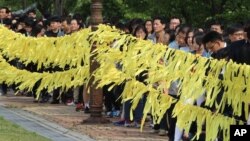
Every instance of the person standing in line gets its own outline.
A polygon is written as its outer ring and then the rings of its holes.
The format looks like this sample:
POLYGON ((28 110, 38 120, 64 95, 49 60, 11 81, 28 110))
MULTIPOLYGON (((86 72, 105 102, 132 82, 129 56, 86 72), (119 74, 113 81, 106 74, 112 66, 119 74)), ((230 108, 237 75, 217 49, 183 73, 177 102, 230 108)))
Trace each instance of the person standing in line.
POLYGON ((149 36, 152 34, 153 34, 154 30, 153 29, 153 21, 149 19, 145 21, 145 27, 148 33, 148 37, 149 36))
POLYGON ((170 19, 169 28, 171 30, 176 30, 176 26, 177 27, 182 24, 181 21, 181 19, 177 17, 173 17, 170 19))
MULTIPOLYGON (((0 24, 4 24, 4 21, 5 23, 7 18, 8 16, 9 11, 10 13, 9 8, 5 7, 0 7, 0 24)), ((0 84, 0 95, 6 95, 7 93, 7 85, 3 82, 4 83, 0 84)))
MULTIPOLYGON (((56 16, 53 16, 49 18, 49 27, 47 31, 45 32, 45 36, 50 37, 59 37, 64 36, 64 32, 62 31, 60 27, 61 27, 61 22, 60 17, 56 16)), ((58 89, 53 90, 53 99, 51 103, 52 104, 59 104, 60 102, 59 98, 60 94, 60 88, 56 88, 58 89)), ((61 68, 50 68, 49 71, 56 71, 61 70, 61 68)), ((63 99, 61 100, 65 102, 65 100, 63 99)))
POLYGON ((244 30, 243 25, 242 25, 238 23, 234 24, 232 24, 227 28, 227 32, 229 41, 227 42, 228 44, 229 45, 234 42, 236 41, 243 40, 245 38, 244 35, 244 30))
POLYGON ((8 7, 0 7, 0 23, 3 24, 5 18, 6 19, 7 18, 10 11, 8 7))

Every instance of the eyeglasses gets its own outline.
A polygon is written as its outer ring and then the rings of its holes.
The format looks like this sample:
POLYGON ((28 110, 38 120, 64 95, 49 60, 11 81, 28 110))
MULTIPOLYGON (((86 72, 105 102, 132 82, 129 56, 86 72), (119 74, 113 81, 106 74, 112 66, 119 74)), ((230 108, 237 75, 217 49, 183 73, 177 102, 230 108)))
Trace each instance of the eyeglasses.
POLYGON ((244 33, 235 33, 232 35, 237 36, 244 36, 244 33))
POLYGON ((178 25, 180 23, 176 22, 170 22, 170 24, 174 25, 178 25))
POLYGON ((187 37, 183 34, 180 33, 176 35, 176 38, 183 39, 185 39, 187 37))
POLYGON ((205 46, 207 50, 213 50, 216 44, 215 42, 208 42, 205 46))

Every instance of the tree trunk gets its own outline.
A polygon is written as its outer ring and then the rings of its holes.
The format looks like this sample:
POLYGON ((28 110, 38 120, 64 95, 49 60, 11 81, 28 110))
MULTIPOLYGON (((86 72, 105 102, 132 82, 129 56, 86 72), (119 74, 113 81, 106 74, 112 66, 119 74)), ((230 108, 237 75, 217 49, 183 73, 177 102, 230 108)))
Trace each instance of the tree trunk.
POLYGON ((54 14, 60 16, 62 16, 63 12, 63 0, 55 0, 54 3, 54 14))
MULTIPOLYGON (((100 123, 106 123, 110 122, 110 121, 103 117, 102 114, 103 108, 102 110, 103 104, 103 94, 102 89, 96 87, 98 82, 94 83, 94 76, 92 76, 92 77, 90 80, 90 113, 91 111, 89 119, 83 120, 83 123, 95 123, 93 124, 100 123)), ((97 25, 103 22, 102 13, 102 0, 92 0, 91 7, 91 23, 92 31, 98 30, 97 29, 97 25)), ((91 64, 90 65, 90 72, 91 74, 100 66, 98 62, 94 60, 96 56, 94 56, 92 55, 90 59, 91 64)), ((96 45, 94 44, 91 49, 91 53, 92 52, 96 49, 96 45)))
POLYGON ((217 12, 216 11, 216 6, 214 0, 210 0, 211 8, 211 16, 214 17, 215 16, 217 12))
POLYGON ((185 6, 189 3, 186 3, 184 0, 183 3, 181 6, 181 10, 180 11, 186 23, 187 24, 191 24, 191 23, 190 20, 191 22, 191 17, 189 11, 187 10, 187 6, 185 6))
POLYGON ((23 0, 22 2, 23 4, 22 9, 25 9, 27 6, 27 0, 23 0))

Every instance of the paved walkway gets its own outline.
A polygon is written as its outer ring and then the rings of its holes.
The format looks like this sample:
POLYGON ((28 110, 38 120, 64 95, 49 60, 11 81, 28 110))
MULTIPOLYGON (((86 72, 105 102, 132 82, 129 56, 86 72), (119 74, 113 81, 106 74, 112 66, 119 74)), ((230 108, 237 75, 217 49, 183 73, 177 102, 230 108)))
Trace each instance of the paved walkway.
MULTIPOLYGON (((46 126, 56 124, 50 127, 52 131, 60 132, 57 134, 66 133, 68 134, 66 136, 76 140, 80 138, 85 141, 87 141, 91 138, 98 141, 167 141, 169 137, 163 137, 156 134, 150 134, 151 128, 147 122, 142 133, 139 128, 133 128, 119 127, 115 126, 111 123, 107 124, 82 124, 81 122, 89 117, 89 114, 85 114, 82 112, 75 112, 75 106, 55 105, 47 104, 33 103, 33 98, 29 97, 17 96, 0 96, 0 106, 6 107, 5 112, 9 113, 14 112, 18 114, 25 115, 26 119, 34 120, 34 116, 36 121, 36 118, 42 127, 42 125, 46 126), (57 128, 59 124, 61 128, 57 128)), ((118 121, 118 118, 111 118, 110 121, 118 121)), ((10 117, 6 118, 10 120, 10 117)), ((45 135, 50 133, 45 133, 44 137, 45 135)))
POLYGON ((25 111, 18 109, 8 109, 1 106, 0 107, 0 116, 4 117, 6 119, 15 123, 32 132, 36 132, 36 133, 48 138, 54 141, 94 141, 94 140, 87 136, 74 132, 59 125, 48 121, 33 115, 25 111))

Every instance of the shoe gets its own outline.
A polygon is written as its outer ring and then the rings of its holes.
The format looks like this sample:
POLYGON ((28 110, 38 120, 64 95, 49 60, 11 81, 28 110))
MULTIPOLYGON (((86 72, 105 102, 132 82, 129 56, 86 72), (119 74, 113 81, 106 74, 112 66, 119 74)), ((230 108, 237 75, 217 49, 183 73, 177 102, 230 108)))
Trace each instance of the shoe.
POLYGON ((15 93, 15 91, 11 88, 10 87, 7 91, 8 94, 14 95, 15 93))
POLYGON ((167 136, 167 134, 166 130, 162 129, 160 129, 158 135, 161 136, 167 136))
POLYGON ((38 103, 40 101, 36 100, 33 100, 33 103, 38 103))
POLYGON ((4 92, 0 92, 0 96, 3 96, 8 94, 4 92))
POLYGON ((78 103, 76 106, 75 110, 78 112, 79 111, 84 111, 84 108, 82 103, 78 103))
POLYGON ((133 127, 134 125, 132 121, 126 120, 124 124, 125 127, 133 127))
POLYGON ((60 104, 59 100, 55 100, 57 101, 52 101, 51 104, 60 104))
POLYGON ((26 97, 32 97, 33 96, 32 92, 27 92, 26 95, 26 97))
POLYGON ((115 110, 117 111, 113 111, 112 114, 113 117, 120 117, 121 112, 119 111, 121 110, 115 110))
POLYGON ((151 134, 155 134, 159 133, 159 130, 155 129, 154 129, 150 131, 151 134))
POLYGON ((90 111, 89 107, 85 107, 84 112, 84 113, 89 114, 90 112, 90 111))
POLYGON ((135 128, 140 128, 141 127, 141 123, 140 125, 141 122, 135 122, 134 125, 135 128))
POLYGON ((111 118, 113 117, 113 112, 110 111, 106 113, 106 117, 111 118))
POLYGON ((51 96, 42 96, 42 98, 40 102, 41 103, 46 103, 50 100, 51 96))
POLYGON ((4 90, 0 89, 0 96, 1 96, 5 95, 3 93, 3 91, 4 90))
POLYGON ((26 93, 22 90, 15 90, 15 95, 20 96, 26 96, 26 93))
POLYGON ((67 106, 71 106, 75 105, 73 101, 74 100, 69 100, 71 99, 67 100, 66 104, 67 106))
POLYGON ((152 122, 149 126, 152 128, 154 128, 154 124, 152 122))
POLYGON ((116 126, 124 126, 125 122, 125 120, 122 120, 112 123, 116 126))
POLYGON ((38 102, 40 103, 47 103, 47 101, 43 99, 40 101, 38 102))

